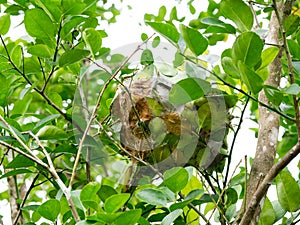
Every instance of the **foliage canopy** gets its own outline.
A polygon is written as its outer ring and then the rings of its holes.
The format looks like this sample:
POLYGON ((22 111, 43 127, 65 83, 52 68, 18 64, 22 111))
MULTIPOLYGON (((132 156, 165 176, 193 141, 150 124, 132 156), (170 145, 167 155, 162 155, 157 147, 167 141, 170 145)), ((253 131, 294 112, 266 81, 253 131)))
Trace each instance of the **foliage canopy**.
MULTIPOLYGON (((298 97, 300 93, 300 34, 299 1, 272 1, 264 0, 252 1, 234 0, 208 1, 207 11, 201 11, 194 7, 194 1, 184 2, 175 2, 172 9, 161 6, 157 15, 145 14, 145 24, 153 29, 153 34, 142 33, 140 45, 129 46, 130 50, 115 52, 112 46, 103 46, 102 39, 111 37, 98 26, 102 22, 114 23, 121 12, 107 1, 87 0, 0 0, 1 13, 0 22, 0 133, 1 179, 8 179, 9 189, 0 194, 0 199, 10 199, 13 224, 64 224, 68 225, 107 224, 119 225, 150 224, 213 224, 213 220, 219 224, 249 224, 246 217, 256 210, 270 185, 277 189, 277 200, 265 199, 257 224, 296 224, 300 219, 300 178, 292 175, 286 166, 300 151, 300 118, 298 97), (253 121, 267 124, 274 119, 262 121, 258 112, 261 107, 281 118, 278 125, 270 129, 268 148, 277 148, 269 171, 256 179, 257 184, 253 199, 246 199, 248 182, 252 183, 249 166, 255 169, 253 161, 246 158, 243 163, 232 162, 234 146, 246 110, 249 105, 253 121), (11 27, 11 20, 20 16, 27 33, 25 38, 13 39, 7 35, 11 27), (224 44, 228 38, 234 38, 233 45, 219 54, 217 62, 210 54, 210 47, 224 44), (273 26, 272 14, 278 25, 279 42, 269 42, 271 30, 266 29, 269 23, 273 26), (282 66, 276 72, 278 85, 269 82, 274 61, 282 66), (188 6, 193 19, 179 18, 177 9, 188 6), (160 58, 166 48, 169 59, 160 58), (283 131, 282 138, 278 141, 279 126, 283 131), (228 133, 232 134, 233 140, 227 141, 228 133), (261 100, 262 92, 266 97, 266 101, 261 100), (107 11, 113 16, 107 18, 107 11), (39 191, 44 193, 41 198, 39 191)), ((258 144, 257 149, 266 152, 267 146, 258 144)))

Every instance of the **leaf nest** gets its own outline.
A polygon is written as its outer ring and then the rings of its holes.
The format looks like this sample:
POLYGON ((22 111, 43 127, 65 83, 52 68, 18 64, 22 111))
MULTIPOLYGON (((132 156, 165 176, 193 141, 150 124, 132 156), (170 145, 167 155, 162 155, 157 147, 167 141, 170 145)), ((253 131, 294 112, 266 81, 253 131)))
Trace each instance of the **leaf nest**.
POLYGON ((210 168, 217 164, 224 159, 224 153, 226 146, 226 136, 228 129, 226 123, 228 110, 222 96, 209 96, 201 98, 183 105, 173 105, 168 100, 169 93, 173 84, 165 78, 159 76, 145 79, 129 80, 120 85, 112 104, 112 119, 119 124, 117 132, 120 132, 120 139, 122 146, 126 149, 133 161, 137 157, 148 163, 157 165, 163 164, 169 168, 180 165, 191 165, 203 169, 210 168))

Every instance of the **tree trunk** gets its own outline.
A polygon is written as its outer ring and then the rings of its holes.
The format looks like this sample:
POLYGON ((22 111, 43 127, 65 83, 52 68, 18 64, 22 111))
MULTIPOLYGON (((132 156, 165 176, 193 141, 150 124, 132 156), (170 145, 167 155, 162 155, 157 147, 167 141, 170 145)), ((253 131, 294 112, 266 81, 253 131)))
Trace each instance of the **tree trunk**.
MULTIPOLYGON (((280 117, 277 113, 270 111, 266 108, 259 105, 259 118, 258 122, 259 126, 257 147, 256 148, 256 152, 251 169, 249 180, 246 193, 246 208, 249 207, 249 203, 258 187, 273 165, 276 154, 276 151, 278 139, 280 117)), ((280 60, 283 53, 283 48, 281 48, 277 56, 269 67, 269 76, 265 83, 267 85, 277 88, 279 87, 281 75, 282 65, 280 60)), ((271 16, 268 35, 266 39, 266 43, 269 44, 281 46, 280 27, 275 11, 273 11, 271 16)), ((251 221, 251 225, 257 224, 258 222, 264 198, 263 198, 256 210, 256 211, 251 221)), ((278 2, 277 5, 278 13, 281 18, 285 17, 286 8, 284 6, 282 2, 278 2)), ((263 90, 259 94, 259 101, 260 101, 266 104, 270 104, 263 90)))

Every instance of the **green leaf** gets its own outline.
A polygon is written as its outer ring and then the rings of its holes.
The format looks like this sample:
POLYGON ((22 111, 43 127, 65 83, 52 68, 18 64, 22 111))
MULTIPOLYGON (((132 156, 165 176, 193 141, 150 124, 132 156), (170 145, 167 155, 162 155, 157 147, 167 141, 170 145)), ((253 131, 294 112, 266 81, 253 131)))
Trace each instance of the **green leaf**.
MULTIPOLYGON (((14 120, 9 118, 5 118, 7 123, 11 126, 14 131, 21 140, 26 143, 27 142, 23 135, 22 134, 19 130, 20 130, 20 127, 18 123, 14 120)), ((1 128, 8 131, 9 133, 10 131, 6 125, 1 121, 0 122, 0 128, 1 128)))
POLYGON ((148 39, 148 35, 146 33, 142 33, 141 36, 142 41, 144 41, 148 39))
POLYGON ((262 61, 262 65, 261 63, 259 70, 269 65, 276 57, 279 51, 279 48, 275 47, 270 47, 266 49, 262 52, 261 57, 262 61))
POLYGON ((80 1, 79 2, 76 0, 63 0, 61 6, 62 4, 63 13, 66 15, 78 15, 82 14, 82 13, 85 9, 86 8, 86 4, 80 1))
POLYGON ((169 100, 171 103, 178 104, 184 104, 193 100, 197 99, 201 97, 211 89, 210 85, 207 81, 197 78, 187 78, 180 81, 174 85, 171 89, 169 93, 169 100))
POLYGON ((170 210, 173 211, 177 209, 182 209, 190 203, 196 198, 200 196, 202 193, 203 195, 204 190, 196 189, 198 190, 194 190, 190 192, 184 200, 185 201, 179 202, 177 202, 173 204, 170 206, 170 210))
POLYGON ((28 167, 33 166, 36 164, 33 161, 24 156, 19 154, 19 155, 16 156, 9 164, 5 166, 6 169, 17 168, 28 167))
POLYGON ((94 56, 98 53, 101 48, 102 42, 102 38, 100 33, 94 29, 92 28, 87 28, 83 33, 83 38, 88 47, 94 56))
MULTIPOLYGON (((94 221, 84 220, 78 222, 74 225, 93 225, 96 223, 94 221)), ((101 225, 101 223, 98 224, 101 225)))
POLYGON ((157 36, 153 39, 152 46, 154 48, 155 48, 159 45, 160 41, 160 37, 158 36, 157 36))
POLYGON ((282 91, 286 94, 297 95, 300 93, 300 86, 298 84, 294 83, 288 87, 283 89, 282 91))
POLYGON ((178 209, 170 213, 162 220, 161 225, 171 225, 183 212, 183 210, 182 209, 178 209))
POLYGON ((188 47, 194 54, 198 56, 204 52, 207 49, 208 45, 208 41, 202 36, 200 32, 192 28, 187 27, 182 24, 180 26, 180 30, 184 40, 186 43, 188 47))
POLYGON ((98 197, 97 193, 99 190, 101 186, 101 184, 96 182, 91 182, 84 186, 80 193, 80 199, 84 205, 84 201, 95 201, 97 203, 101 202, 100 201, 99 197, 98 197))
POLYGON ((59 214, 60 210, 60 202, 58 200, 54 199, 51 199, 47 201, 40 206, 37 211, 43 217, 53 222, 56 220, 59 214))
POLYGON ((157 22, 146 22, 146 24, 150 26, 160 34, 166 38, 170 41, 176 43, 178 42, 180 36, 179 33, 174 25, 169 24, 165 23, 157 22))
POLYGON ((221 61, 222 66, 226 74, 227 74, 234 78, 239 79, 240 77, 240 73, 236 67, 234 63, 232 58, 226 56, 222 58, 221 61))
POLYGON ((27 51, 32 55, 34 55, 38 57, 45 58, 49 58, 54 55, 54 50, 50 48, 46 45, 42 44, 39 44, 29 47, 27 51))
POLYGON ((36 135, 42 140, 50 140, 63 139, 67 138, 67 134, 61 129, 55 126, 51 125, 46 125, 40 129, 36 135))
POLYGON ((6 14, 0 17, 0 33, 1 35, 5 35, 9 30, 11 22, 10 19, 10 15, 8 14, 6 14))
POLYGON ((35 3, 43 9, 51 19, 52 20, 56 22, 59 22, 62 15, 62 13, 60 5, 61 0, 35 0, 35 3))
POLYGON ((300 191, 300 187, 287 169, 283 170, 283 172, 282 170, 276 178, 276 186, 277 194, 279 202, 283 208, 284 209, 290 212, 294 212, 299 209, 300 205, 300 194, 299 196, 300 191))
POLYGON ((36 205, 32 204, 33 205, 29 205, 22 207, 22 210, 35 211, 37 210, 40 205, 36 205))
POLYGON ((220 9, 222 14, 227 18, 233 21, 237 26, 241 32, 249 31, 252 28, 254 19, 251 10, 247 4, 245 4, 243 0, 222 0, 220 4, 220 9))
POLYGON ((206 77, 206 71, 202 69, 193 63, 187 61, 185 64, 185 70, 188 77, 192 77, 199 78, 204 80, 206 77))
POLYGON ((105 200, 104 208, 106 212, 110 213, 114 213, 115 212, 119 209, 129 200, 130 196, 130 194, 128 193, 124 193, 120 194, 116 194, 109 197, 105 200))
POLYGON ((238 63, 239 70, 241 71, 241 78, 248 88, 253 94, 257 94, 262 88, 263 86, 263 81, 261 77, 252 70, 247 67, 247 65, 246 65, 240 61, 238 63))
POLYGON ((141 200, 144 201, 149 204, 153 205, 162 206, 166 206, 168 202, 167 197, 167 196, 163 191, 151 188, 147 188, 138 192, 136 196, 141 200))
POLYGON ((258 225, 273 225, 275 221, 275 212, 273 207, 269 199, 266 197, 265 201, 264 199, 264 204, 261 212, 259 220, 258 225))
POLYGON ((286 33, 286 36, 288 36, 294 33, 299 27, 300 20, 299 15, 290 15, 286 17, 283 22, 284 29, 286 33))
POLYGON ((50 39, 50 40, 54 38, 54 34, 56 29, 56 27, 52 22, 47 14, 41 9, 37 8, 33 8, 25 11, 24 22, 26 30, 30 36, 35 37, 41 39, 50 39))
MULTIPOLYGON (((155 116, 158 116, 149 122, 151 123, 151 122, 156 119, 160 119, 159 117, 163 111, 164 108, 163 107, 156 99, 150 98, 146 98, 148 105, 149 108, 155 116)), ((157 125, 161 123, 160 122, 156 123, 153 124, 157 125)), ((156 127, 152 127, 155 129, 156 129, 156 127)))
POLYGON ((59 66, 62 67, 67 66, 82 60, 83 59, 89 55, 91 53, 88 50, 74 49, 67 51, 60 57, 59 62, 59 66))
MULTIPOLYGON (((55 92, 50 92, 48 96, 51 101, 57 106, 61 108, 63 107, 62 100, 62 98, 59 93, 55 92)), ((50 108, 52 109, 52 107, 48 107, 50 108)), ((53 110, 55 113, 56 111, 53 110)))
POLYGON ((159 10, 157 18, 158 21, 163 21, 167 11, 165 6, 164 5, 160 7, 159 10))
POLYGON ((250 67, 254 67, 261 60, 261 56, 262 50, 264 45, 263 42, 257 34, 253 32, 245 32, 240 35, 235 41, 232 48, 232 55, 235 62, 241 61, 250 67))
POLYGON ((208 17, 201 19, 201 21, 202 23, 208 25, 208 28, 206 28, 205 33, 224 33, 235 34, 236 32, 236 30, 232 25, 224 23, 224 22, 216 18, 208 17))
POLYGON ((169 189, 175 193, 181 191, 186 185, 188 183, 189 175, 186 169, 180 167, 176 167, 171 169, 170 169, 165 172, 164 171, 163 177, 164 175, 164 180, 163 184, 167 186, 169 189))
POLYGON ((276 88, 272 86, 265 85, 264 87, 264 91, 267 97, 270 102, 271 103, 276 106, 279 106, 281 103, 283 99, 283 94, 276 88))
POLYGON ((22 63, 22 47, 20 45, 16 45, 18 46, 15 46, 13 50, 12 49, 11 58, 13 62, 16 66, 16 67, 20 67, 22 63))
POLYGON ((142 210, 140 209, 131 209, 131 210, 123 212, 114 222, 113 224, 116 225, 135 225, 139 220, 141 216, 142 212, 142 210))
POLYGON ((141 64, 147 66, 147 65, 151 65, 155 62, 154 61, 153 55, 151 51, 152 50, 146 49, 142 52, 141 59, 141 64))
POLYGON ((289 39, 288 41, 287 39, 289 49, 291 54, 293 58, 298 59, 300 59, 300 45, 295 42, 297 41, 289 39))
POLYGON ((12 114, 17 115, 23 115, 27 112, 28 108, 29 107, 31 103, 33 98, 32 95, 27 95, 22 99, 18 99, 20 100, 15 101, 13 109, 11 112, 12 114))
POLYGON ((38 122, 37 123, 32 130, 33 130, 34 133, 43 126, 54 120, 55 120, 55 119, 60 117, 60 114, 54 114, 50 115, 44 118, 38 122))
POLYGON ((283 218, 286 213, 286 210, 283 209, 278 200, 274 200, 276 201, 272 201, 272 205, 275 213, 275 222, 283 218))
POLYGON ((117 191, 113 188, 109 186, 105 185, 102 185, 99 191, 98 190, 98 194, 102 201, 105 202, 106 199, 111 196, 117 194, 117 191))
POLYGON ((73 190, 75 191, 71 191, 71 196, 75 206, 76 206, 76 208, 83 210, 84 210, 84 206, 82 204, 80 200, 80 192, 82 191, 78 190, 73 190))
POLYGON ((8 177, 13 176, 20 174, 26 174, 33 173, 31 170, 27 169, 17 169, 10 171, 2 175, 0 178, 1 179, 8 177))

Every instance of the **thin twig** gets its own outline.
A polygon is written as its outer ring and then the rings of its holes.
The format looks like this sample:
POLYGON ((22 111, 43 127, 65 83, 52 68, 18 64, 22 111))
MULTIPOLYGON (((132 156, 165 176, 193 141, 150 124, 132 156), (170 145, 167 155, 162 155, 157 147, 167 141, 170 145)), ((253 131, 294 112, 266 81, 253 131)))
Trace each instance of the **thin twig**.
POLYGON ((31 156, 31 158, 35 158, 35 161, 39 163, 41 165, 47 165, 43 163, 45 162, 42 162, 39 158, 35 156, 31 149, 26 145, 16 133, 14 130, 6 120, 0 115, 0 119, 8 129, 9 131, 18 142, 31 156))
POLYGON ((29 134, 34 138, 38 145, 42 150, 47 160, 48 164, 49 165, 48 170, 65 196, 66 197, 75 220, 77 223, 80 219, 74 203, 71 196, 71 190, 67 188, 67 187, 61 179, 57 173, 50 155, 45 148, 41 143, 38 137, 35 135, 30 131, 29 130, 29 134))
MULTIPOLYGON (((44 67, 43 68, 42 63, 40 57, 38 57, 38 59, 42 72, 44 81, 46 81, 46 77, 44 67)), ((24 71, 23 73, 25 74, 24 71)))
MULTIPOLYGON (((217 202, 216 202, 213 197, 211 193, 210 193, 208 188, 205 184, 204 180, 203 179, 201 175, 200 177, 201 181, 203 185, 210 197, 212 201, 216 207, 219 211, 220 215, 224 218, 227 223, 229 224, 229 222, 226 217, 223 211, 217 203, 219 201, 219 197, 218 200, 217 202)), ((207 220, 209 221, 213 213, 213 211, 209 219, 207 220)), ((205 224, 208 225, 208 223, 205 224)))
MULTIPOLYGON (((83 88, 81 83, 79 83, 78 87, 79 91, 80 99, 81 97, 82 108, 84 116, 84 118, 87 125, 89 121, 89 114, 88 109, 87 100, 84 93, 83 88)), ((86 172, 87 182, 89 183, 91 180, 90 161, 90 150, 91 150, 89 146, 87 147, 86 158, 86 172)), ((88 132, 88 136, 89 134, 91 132, 88 132)))
POLYGON ((22 213, 22 209, 25 204, 28 197, 31 191, 35 186, 35 182, 36 182, 40 174, 38 173, 34 178, 28 190, 27 190, 25 195, 23 199, 21 204, 20 205, 18 212, 13 223, 13 225, 17 225, 19 217, 20 217, 22 213))
MULTIPOLYGON (((227 184, 226 182, 226 185, 222 190, 219 197, 217 203, 216 202, 217 206, 222 199, 226 190, 229 185, 229 181, 227 184)), ((241 163, 242 161, 241 159, 239 162, 235 167, 231 176, 229 180, 231 180, 236 172, 236 171, 241 163)), ((216 209, 217 208, 214 208, 212 214, 210 216, 209 220, 210 220, 213 214, 216 209)))
POLYGON ((254 4, 253 1, 248 1, 250 8, 254 18, 256 24, 256 28, 260 28, 260 25, 255 11, 253 7, 254 4))
POLYGON ((5 43, 3 39, 2 35, 0 35, 0 38, 3 46, 7 55, 7 59, 13 67, 13 69, 17 71, 20 75, 21 74, 28 84, 32 85, 32 83, 25 75, 15 64, 12 60, 10 56, 9 52, 5 43))
POLYGON ((54 65, 52 67, 48 77, 47 78, 41 91, 42 92, 44 92, 48 83, 50 80, 50 79, 54 73, 56 67, 55 64, 57 58, 60 42, 60 35, 62 28, 62 22, 63 22, 61 19, 59 26, 58 32, 57 35, 55 51, 54 53, 53 60, 54 65))
POLYGON ((1 140, 0 141, 0 145, 1 145, 18 153, 33 161, 39 165, 45 168, 46 169, 48 169, 48 165, 44 163, 38 158, 34 156, 28 154, 22 150, 5 142, 1 140))
POLYGON ((190 208, 191 207, 204 221, 207 225, 211 225, 211 224, 207 218, 206 219, 205 215, 200 212, 201 211, 197 209, 196 206, 191 203, 188 204, 190 208))
POLYGON ((246 109, 250 99, 247 96, 247 99, 242 111, 241 114, 237 129, 236 130, 234 133, 234 135, 232 143, 229 154, 228 159, 226 171, 225 175, 225 179, 223 183, 224 188, 227 184, 227 183, 229 172, 232 156, 233 151, 234 147, 237 137, 238 134, 241 128, 241 127, 243 120, 244 115, 246 111, 246 109))

